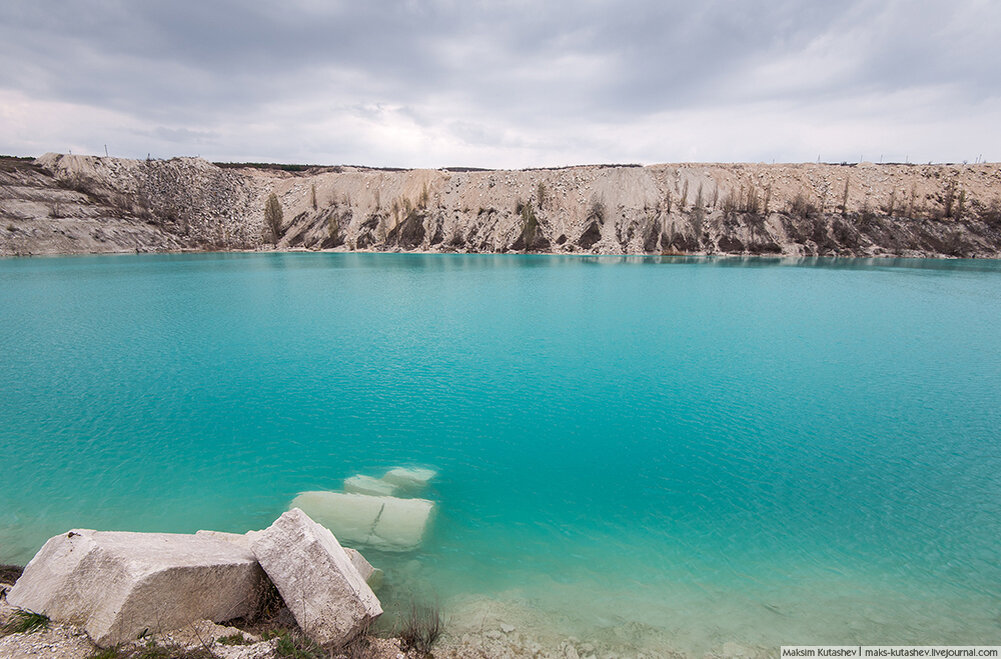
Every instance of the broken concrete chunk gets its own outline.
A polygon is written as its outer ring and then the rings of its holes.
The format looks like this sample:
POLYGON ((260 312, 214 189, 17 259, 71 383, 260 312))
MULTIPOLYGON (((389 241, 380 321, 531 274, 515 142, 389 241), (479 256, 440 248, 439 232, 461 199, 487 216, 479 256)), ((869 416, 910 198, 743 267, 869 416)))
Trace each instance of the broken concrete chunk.
POLYGON ((384 573, 381 569, 375 568, 357 550, 347 547, 343 547, 351 562, 369 586, 374 590, 378 589, 381 584, 384 573))
POLYGON ((333 534, 297 507, 285 513, 268 528, 248 534, 255 555, 304 632, 316 642, 324 646, 338 646, 354 638, 383 612, 380 603, 333 534))
POLYGON ((398 467, 388 471, 381 480, 394 485, 401 489, 415 492, 423 490, 428 484, 437 474, 434 470, 423 468, 410 468, 398 467))
POLYGON ((354 549, 342 546, 349 560, 365 581, 375 568, 361 555, 361 553, 354 549))
POLYGON ((421 499, 404 499, 388 497, 382 497, 384 504, 380 515, 374 527, 373 538, 368 544, 375 546, 392 546, 404 549, 415 549, 422 543, 434 506, 433 502, 421 499))
POLYGON ((346 494, 323 491, 303 492, 293 499, 289 508, 300 508, 313 519, 331 530, 335 536, 348 543, 364 543, 372 534, 372 528, 379 517, 383 506, 382 497, 353 494, 346 494))
POLYGON ((100 532, 91 530, 75 530, 50 539, 29 563, 21 577, 7 595, 9 604, 45 614, 55 621, 75 624, 84 628, 98 646, 106 647, 135 639, 142 633, 177 629, 199 619, 222 621, 249 615, 255 610, 264 585, 264 575, 253 553, 235 543, 203 536, 159 533, 100 532))
POLYGON ((362 494, 380 496, 391 496, 397 493, 398 486, 384 480, 371 477, 359 474, 351 477, 344 481, 344 491, 348 493, 362 494))
MULTIPOLYGON (((384 573, 381 569, 375 568, 355 549, 347 547, 343 547, 351 562, 373 590, 377 589, 381 584, 384 573)), ((207 530, 198 530, 195 535, 216 538, 235 543, 252 552, 251 541, 249 535, 207 530)))
POLYGON ((318 491, 300 493, 292 502, 291 507, 300 508, 345 541, 387 551, 408 551, 417 548, 423 541, 435 506, 433 502, 422 499, 408 499, 318 491))

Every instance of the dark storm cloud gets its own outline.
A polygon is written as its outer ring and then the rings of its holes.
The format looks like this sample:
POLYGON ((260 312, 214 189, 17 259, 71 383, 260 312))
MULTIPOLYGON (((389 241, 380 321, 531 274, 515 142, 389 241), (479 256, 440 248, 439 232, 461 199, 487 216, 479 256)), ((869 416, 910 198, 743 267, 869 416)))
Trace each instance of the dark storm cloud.
MULTIPOLYGON (((0 6, 0 52, 8 66, 0 67, 0 111, 12 120, 0 132, 0 149, 91 148, 110 140, 128 155, 144 155, 149 148, 221 158, 246 157, 431 165, 477 160, 468 164, 531 165, 584 158, 662 160, 704 153, 707 158, 803 158, 805 153, 840 148, 844 135, 823 129, 835 122, 864 145, 891 123, 909 143, 934 125, 970 140, 993 118, 1001 77, 997 68, 1000 4, 973 0, 952 3, 759 1, 527 2, 318 2, 174 1, 15 2, 0 6), (790 135, 785 144, 767 141, 768 130, 790 135), (32 117, 31 107, 44 108, 44 117, 32 117)), ((957 157, 930 141, 908 147, 936 158, 957 157)))

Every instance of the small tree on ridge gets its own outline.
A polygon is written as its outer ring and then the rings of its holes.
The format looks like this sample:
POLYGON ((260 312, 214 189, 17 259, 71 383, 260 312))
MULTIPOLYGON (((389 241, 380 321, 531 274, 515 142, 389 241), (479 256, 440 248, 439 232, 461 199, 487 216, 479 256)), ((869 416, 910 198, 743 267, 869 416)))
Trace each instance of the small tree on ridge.
POLYGON ((281 233, 283 218, 283 212, 279 200, 275 194, 271 192, 266 201, 264 211, 265 226, 270 231, 273 244, 277 244, 281 237, 281 233))

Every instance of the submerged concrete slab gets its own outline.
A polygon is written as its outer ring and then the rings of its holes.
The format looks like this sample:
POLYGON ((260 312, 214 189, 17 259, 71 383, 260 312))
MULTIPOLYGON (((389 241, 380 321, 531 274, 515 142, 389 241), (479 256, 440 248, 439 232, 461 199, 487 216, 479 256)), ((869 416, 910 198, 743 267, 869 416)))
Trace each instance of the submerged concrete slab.
POLYGON ((392 496, 396 494, 399 487, 382 479, 378 479, 368 476, 359 474, 344 480, 344 491, 348 493, 382 496, 392 496))
POLYGON ((253 550, 260 564, 277 589, 303 631, 316 642, 327 647, 338 646, 349 641, 363 631, 382 611, 380 603, 335 537, 330 531, 314 521, 300 509, 294 508, 284 514, 267 529, 248 533, 253 550))
POLYGON ((253 553, 232 542, 194 535, 154 533, 102 532, 90 530, 74 530, 50 539, 29 563, 7 597, 9 604, 45 614, 55 621, 74 624, 84 628, 97 645, 104 647, 135 639, 142 633, 175 629, 200 619, 223 621, 252 614, 263 589, 264 575, 253 553))
POLYGON ((428 484, 437 474, 434 470, 423 468, 412 468, 398 467, 390 470, 380 479, 402 490, 410 492, 419 492, 426 488, 428 484))
POLYGON ((435 507, 433 502, 423 499, 406 499, 391 497, 318 491, 300 493, 291 503, 291 507, 302 509, 312 518, 329 529, 338 537, 345 541, 386 551, 410 551, 420 546, 427 532, 435 507))

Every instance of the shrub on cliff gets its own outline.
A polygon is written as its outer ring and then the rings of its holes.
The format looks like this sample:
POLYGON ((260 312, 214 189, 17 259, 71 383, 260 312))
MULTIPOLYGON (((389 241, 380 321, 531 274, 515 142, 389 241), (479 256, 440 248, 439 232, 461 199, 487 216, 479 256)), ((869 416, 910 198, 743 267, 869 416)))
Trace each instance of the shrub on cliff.
POLYGON ((791 216, 799 218, 804 220, 816 215, 819 211, 816 205, 805 195, 801 192, 798 192, 795 198, 789 204, 788 212, 791 216))
MULTIPOLYGON (((595 220, 599 223, 604 223, 606 216, 606 209, 602 200, 594 198, 589 209, 586 219, 588 221, 595 220)), ((686 193, 687 191, 687 183, 686 185, 686 193)))
POLYGON ((273 244, 277 244, 281 237, 281 233, 283 218, 283 212, 279 200, 275 194, 271 192, 266 201, 264 211, 265 228, 270 232, 273 244))

